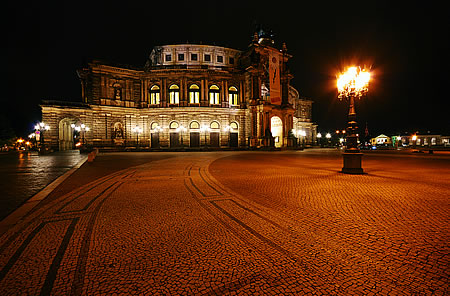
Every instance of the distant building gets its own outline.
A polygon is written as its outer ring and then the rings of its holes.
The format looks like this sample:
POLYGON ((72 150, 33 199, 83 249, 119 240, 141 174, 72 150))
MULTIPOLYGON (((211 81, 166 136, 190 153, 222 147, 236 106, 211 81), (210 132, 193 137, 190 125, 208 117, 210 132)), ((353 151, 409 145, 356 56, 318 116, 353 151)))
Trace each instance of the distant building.
POLYGON ((441 135, 435 134, 413 134, 415 135, 406 136, 402 136, 401 139, 403 146, 414 146, 418 147, 437 146, 450 147, 450 136, 441 135))
POLYGON ((296 138, 303 137, 302 141, 311 144, 316 142, 316 126, 312 120, 312 101, 300 96, 297 90, 290 85, 292 76, 287 66, 288 59, 292 58, 285 45, 280 49, 275 48, 272 38, 257 32, 246 51, 216 46, 184 44, 153 47, 144 68, 114 65, 94 60, 78 71, 81 84, 82 103, 44 100, 41 106, 43 121, 51 127, 45 136, 45 143, 58 150, 72 149, 79 139, 95 147, 120 147, 138 145, 153 148, 201 147, 205 146, 217 148, 234 147, 259 148, 270 147, 292 147, 298 142, 296 138), (73 127, 82 125, 89 128, 77 130, 73 127))
POLYGON ((380 135, 374 138, 371 138, 370 141, 371 145, 375 146, 378 145, 388 146, 392 145, 392 141, 391 138, 383 134, 380 135))

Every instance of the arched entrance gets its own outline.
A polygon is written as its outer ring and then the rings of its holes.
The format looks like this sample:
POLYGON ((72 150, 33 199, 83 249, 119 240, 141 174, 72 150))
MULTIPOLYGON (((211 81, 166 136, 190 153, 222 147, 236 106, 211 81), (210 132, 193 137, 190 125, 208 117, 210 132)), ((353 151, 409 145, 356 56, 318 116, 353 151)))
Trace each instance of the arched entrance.
POLYGON ((277 116, 273 116, 271 119, 271 131, 273 138, 274 136, 275 146, 277 148, 281 148, 283 143, 283 123, 281 119, 277 116))
POLYGON ((179 136, 179 126, 178 122, 174 121, 169 124, 170 142, 170 146, 171 148, 175 148, 180 147, 179 136))
POLYGON ((192 121, 189 126, 190 136, 190 145, 191 149, 192 147, 196 148, 200 147, 200 125, 198 121, 192 121))
POLYGON ((58 127, 59 135, 58 134, 59 149, 60 151, 65 150, 70 150, 74 148, 74 143, 73 130, 70 124, 74 124, 78 121, 77 120, 73 118, 63 118, 59 123, 59 129, 58 127))
POLYGON ((238 124, 235 122, 231 122, 229 128, 229 146, 235 148, 239 147, 238 146, 238 124))
POLYGON ((214 148, 219 148, 220 146, 220 139, 219 141, 220 135, 220 126, 218 122, 216 121, 212 121, 210 124, 210 146, 214 148))
POLYGON ((160 147, 160 132, 163 130, 156 121, 151 124, 151 148, 159 149, 160 147))

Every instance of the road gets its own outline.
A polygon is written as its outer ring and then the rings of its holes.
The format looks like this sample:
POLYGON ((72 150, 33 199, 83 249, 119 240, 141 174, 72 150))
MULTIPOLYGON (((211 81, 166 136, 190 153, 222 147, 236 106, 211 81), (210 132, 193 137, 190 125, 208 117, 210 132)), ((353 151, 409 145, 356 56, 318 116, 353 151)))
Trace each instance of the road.
POLYGON ((45 155, 40 155, 34 151, 26 151, 14 153, 0 153, 0 186, 1 190, 0 201, 0 221, 24 202, 58 177, 65 173, 85 157, 77 151, 72 151, 53 153, 45 155))
POLYGON ((82 166, 74 178, 90 177, 90 182, 65 191, 43 203, 4 234, 0 241, 0 294, 62 294, 85 295, 100 294, 193 295, 240 294, 287 295, 449 295, 449 234, 450 156, 370 153, 362 158, 366 175, 346 175, 339 172, 343 163, 338 153, 329 149, 292 152, 236 152, 128 154, 120 160, 114 155, 99 155, 98 163, 129 163, 131 159, 148 157, 142 164, 119 169, 94 177, 95 166, 82 166))

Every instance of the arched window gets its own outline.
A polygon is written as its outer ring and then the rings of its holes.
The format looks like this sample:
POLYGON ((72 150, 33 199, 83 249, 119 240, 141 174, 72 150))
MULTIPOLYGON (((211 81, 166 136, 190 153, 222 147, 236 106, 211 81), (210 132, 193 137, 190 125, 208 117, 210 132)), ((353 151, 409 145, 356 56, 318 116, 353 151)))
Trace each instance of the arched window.
POLYGON ((160 102, 160 89, 158 85, 153 85, 150 90, 150 104, 159 104, 160 102))
POLYGON ((174 130, 178 129, 179 125, 176 121, 174 121, 169 124, 169 129, 174 130))
POLYGON ((161 130, 161 129, 158 123, 156 122, 152 122, 151 125, 151 131, 157 131, 161 130))
POLYGON ((210 104, 214 105, 215 104, 220 104, 220 102, 219 87, 216 85, 211 85, 209 89, 209 96, 210 104))
POLYGON ((192 121, 189 126, 190 129, 199 129, 200 127, 200 126, 199 122, 196 121, 192 121))
POLYGON ((235 131, 235 133, 238 129, 238 124, 235 122, 231 122, 230 125, 230 129, 231 127, 232 131, 235 131))
POLYGON ((179 91, 179 86, 175 84, 172 84, 169 88, 169 104, 179 104, 179 95, 180 89, 179 91))
POLYGON ((229 89, 229 105, 232 106, 238 105, 238 91, 236 87, 232 86, 229 89))
POLYGON ((210 129, 215 130, 220 129, 220 126, 218 122, 216 121, 214 121, 210 123, 210 129))
POLYGON ((189 88, 189 103, 194 104, 198 104, 200 99, 200 89, 197 84, 192 84, 189 88))

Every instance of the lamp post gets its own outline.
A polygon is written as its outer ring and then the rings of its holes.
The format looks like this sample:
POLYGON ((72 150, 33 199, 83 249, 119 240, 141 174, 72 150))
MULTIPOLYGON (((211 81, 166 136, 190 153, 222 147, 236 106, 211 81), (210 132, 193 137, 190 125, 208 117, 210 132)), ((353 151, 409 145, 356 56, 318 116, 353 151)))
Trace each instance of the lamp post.
POLYGON ((316 136, 318 144, 320 147, 322 146, 321 143, 322 134, 319 132, 316 136))
POLYGON ((301 137, 301 146, 302 150, 305 149, 306 136, 306 132, 303 130, 301 130, 298 132, 301 137))
POLYGON ((39 135, 39 142, 40 146, 44 145, 45 147, 44 136, 44 132, 49 130, 50 128, 51 127, 43 122, 39 122, 41 123, 36 124, 34 128, 35 130, 35 135, 39 135))
POLYGON ((227 125, 224 128, 224 132, 228 132, 228 147, 231 148, 231 133, 233 130, 233 128, 231 126, 227 125))
POLYGON ((416 148, 417 140, 417 136, 418 135, 414 134, 411 139, 412 139, 413 144, 413 148, 416 148))
POLYGON ((29 135, 28 136, 31 141, 32 139, 33 145, 34 143, 33 147, 35 147, 37 145, 36 140, 36 133, 34 132, 29 135))
POLYGON ((202 125, 200 129, 200 131, 203 131, 204 133, 204 138, 205 148, 207 145, 207 131, 209 131, 209 127, 206 125, 202 125))
POLYGON ((331 144, 331 137, 332 137, 330 133, 327 133, 325 137, 327 138, 328 144, 327 142, 328 145, 326 146, 330 147, 331 146, 330 142, 331 144))
POLYGON ((346 72, 340 74, 337 80, 337 86, 339 94, 338 99, 345 99, 349 101, 348 123, 346 141, 346 148, 343 154, 343 165, 342 172, 350 174, 364 174, 363 170, 361 166, 361 162, 362 154, 358 148, 358 140, 355 105, 355 98, 359 99, 363 96, 367 94, 370 77, 370 73, 368 71, 355 67, 349 67, 346 72))
POLYGON ((181 138, 181 147, 184 147, 183 140, 183 132, 187 131, 187 129, 183 126, 181 125, 180 127, 175 130, 178 132, 180 132, 181 138))
POLYGON ((143 129, 137 125, 131 130, 135 133, 136 133, 136 149, 139 149, 139 134, 143 132, 143 129))
POLYGON ((84 124, 77 125, 72 123, 72 124, 69 126, 77 132, 78 132, 81 137, 81 141, 80 142, 75 144, 75 148, 76 147, 84 146, 86 141, 85 140, 85 133, 91 130, 90 129, 90 128, 84 124))

